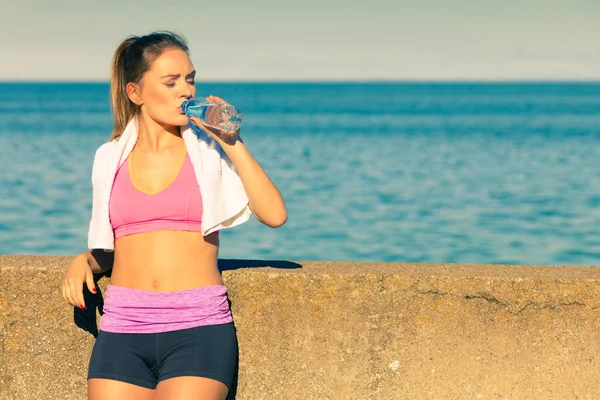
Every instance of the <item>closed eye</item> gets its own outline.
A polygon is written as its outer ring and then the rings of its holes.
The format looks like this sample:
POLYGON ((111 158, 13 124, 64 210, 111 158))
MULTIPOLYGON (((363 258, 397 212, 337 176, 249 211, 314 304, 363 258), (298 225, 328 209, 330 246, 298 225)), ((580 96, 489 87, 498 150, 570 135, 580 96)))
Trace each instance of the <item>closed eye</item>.
MULTIPOLYGON (((196 71, 192 71, 192 72, 188 74, 185 78, 187 83, 191 85, 195 85, 196 84, 195 79, 196 71)), ((168 78, 177 80, 181 78, 181 75, 177 74, 173 74, 169 75, 166 75, 161 78, 168 78)), ((166 82, 165 84, 167 87, 172 88, 176 86, 176 81, 166 82)))

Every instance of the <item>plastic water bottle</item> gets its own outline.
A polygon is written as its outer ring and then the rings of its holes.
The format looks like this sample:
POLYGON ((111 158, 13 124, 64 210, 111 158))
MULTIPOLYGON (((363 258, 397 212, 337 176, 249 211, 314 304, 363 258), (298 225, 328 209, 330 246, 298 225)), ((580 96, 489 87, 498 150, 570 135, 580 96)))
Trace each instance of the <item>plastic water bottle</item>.
POLYGON ((201 97, 198 97, 186 100, 182 103, 181 108, 188 118, 193 117, 199 118, 205 126, 215 128, 224 131, 234 131, 241 128, 242 114, 234 106, 227 104, 209 101, 201 97))

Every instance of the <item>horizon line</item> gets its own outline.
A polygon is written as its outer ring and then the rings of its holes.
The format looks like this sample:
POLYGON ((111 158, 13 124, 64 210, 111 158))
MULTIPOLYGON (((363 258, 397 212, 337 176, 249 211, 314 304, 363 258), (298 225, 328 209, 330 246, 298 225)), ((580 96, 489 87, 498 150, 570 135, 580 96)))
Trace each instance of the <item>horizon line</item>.
MULTIPOLYGON (((588 79, 541 79, 520 78, 506 79, 435 79, 437 78, 429 79, 291 79, 269 80, 208 80, 196 81, 196 83, 209 84, 511 84, 515 83, 524 84, 600 84, 600 77, 588 79)), ((4 79, 0 78, 0 84, 96 84, 109 85, 111 80, 101 79, 76 79, 72 80, 60 79, 4 79)))

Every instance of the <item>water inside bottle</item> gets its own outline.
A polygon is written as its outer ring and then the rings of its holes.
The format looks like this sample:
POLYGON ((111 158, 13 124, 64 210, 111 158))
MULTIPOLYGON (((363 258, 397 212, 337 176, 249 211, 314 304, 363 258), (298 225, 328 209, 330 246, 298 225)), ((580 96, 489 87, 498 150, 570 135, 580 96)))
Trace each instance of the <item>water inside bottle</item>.
POLYGON ((204 125, 226 131, 233 131, 239 129, 241 125, 242 115, 235 107, 228 104, 207 102, 206 99, 198 98, 196 99, 190 99, 182 104, 182 108, 188 117, 195 116, 199 118, 204 125))

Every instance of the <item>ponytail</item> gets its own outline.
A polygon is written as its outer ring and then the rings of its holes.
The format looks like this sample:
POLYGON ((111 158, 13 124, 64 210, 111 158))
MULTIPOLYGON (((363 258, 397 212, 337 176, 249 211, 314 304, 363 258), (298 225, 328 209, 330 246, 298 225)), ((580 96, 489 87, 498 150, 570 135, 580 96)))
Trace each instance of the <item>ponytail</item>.
POLYGON ((130 100, 126 91, 126 86, 128 82, 127 75, 128 59, 127 54, 132 44, 136 41, 136 37, 130 37, 121 43, 114 55, 111 68, 111 97, 112 103, 111 110, 113 115, 114 125, 111 139, 117 139, 122 133, 130 120, 139 113, 139 107, 130 100))

